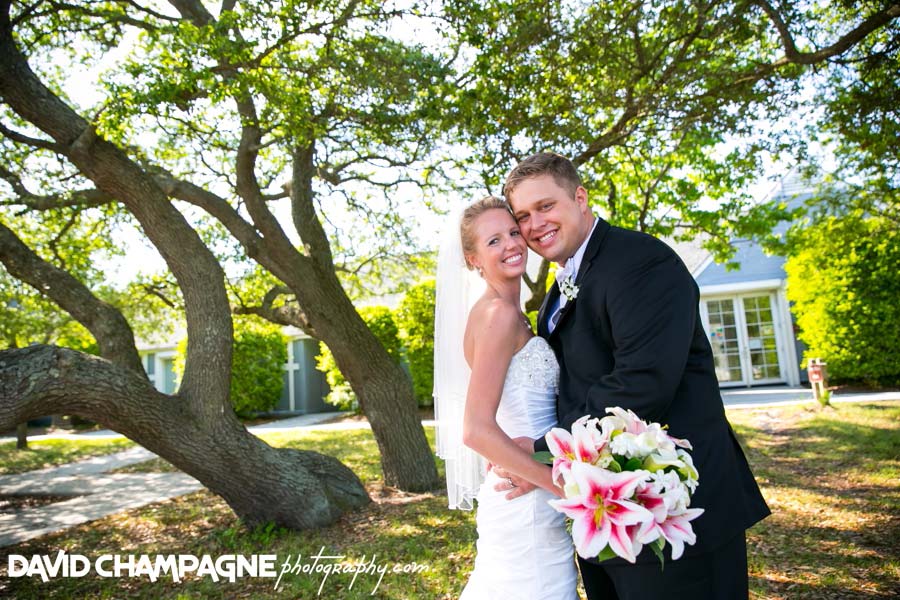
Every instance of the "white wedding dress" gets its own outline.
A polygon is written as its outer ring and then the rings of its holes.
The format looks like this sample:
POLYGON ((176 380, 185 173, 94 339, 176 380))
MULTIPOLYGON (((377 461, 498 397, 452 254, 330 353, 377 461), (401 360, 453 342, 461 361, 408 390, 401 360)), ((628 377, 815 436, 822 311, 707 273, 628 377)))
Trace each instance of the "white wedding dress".
MULTIPOLYGON (((565 517, 546 503, 556 497, 541 488, 512 500, 505 500, 506 491, 497 491, 493 488, 501 480, 491 471, 478 491, 476 520, 478 540, 474 570, 459 600, 577 600, 574 552, 571 538, 566 529, 565 517)), ((510 438, 526 436, 537 440, 556 424, 556 402, 559 368, 555 355, 545 339, 535 336, 512 357, 507 373, 497 414, 497 423, 510 438)))

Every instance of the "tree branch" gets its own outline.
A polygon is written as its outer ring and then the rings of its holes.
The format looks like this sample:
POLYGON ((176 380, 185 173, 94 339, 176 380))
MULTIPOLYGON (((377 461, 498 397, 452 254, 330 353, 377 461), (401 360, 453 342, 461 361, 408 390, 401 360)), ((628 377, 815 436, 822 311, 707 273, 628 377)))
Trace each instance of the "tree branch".
POLYGON ((294 326, 300 329, 312 337, 318 337, 313 327, 300 307, 296 305, 285 305, 274 307, 273 303, 280 296, 294 293, 286 286, 275 286, 267 292, 259 306, 241 306, 234 309, 234 314, 250 314, 259 316, 271 322, 286 326, 294 326))
POLYGON ((291 201, 293 223, 303 242, 308 255, 322 267, 329 268, 333 266, 333 259, 329 241, 316 213, 314 203, 314 194, 312 183, 315 172, 314 157, 315 148, 314 142, 310 141, 294 150, 292 166, 291 201))
POLYGON ((199 0, 169 0, 169 3, 181 14, 183 19, 188 20, 196 25, 201 27, 215 21, 212 15, 199 0))
POLYGON ((53 195, 38 195, 28 190, 19 176, 0 165, 0 178, 6 181, 17 195, 15 199, 0 201, 1 205, 20 205, 25 207, 25 211, 32 210, 42 211, 68 207, 85 207, 105 205, 114 202, 114 198, 95 188, 76 190, 63 194, 53 195))
POLYGON ((531 296, 525 305, 526 312, 537 310, 540 308, 546 295, 546 281, 549 274, 550 261, 542 258, 538 274, 534 280, 531 280, 527 274, 524 275, 524 281, 531 292, 531 296))
POLYGON ((795 64, 810 65, 816 64, 838 55, 842 54, 854 46, 872 32, 888 23, 900 15, 900 4, 895 4, 888 6, 865 19, 854 28, 830 45, 814 52, 805 53, 798 50, 792 35, 788 26, 779 13, 768 0, 753 0, 766 14, 773 23, 782 41, 785 53, 784 57, 772 64, 773 67, 791 63, 795 64))
POLYGON ((0 260, 12 276, 26 283, 55 302, 89 330, 99 344, 101 355, 115 364, 144 375, 143 367, 135 346, 134 335, 127 321, 117 309, 95 297, 89 289, 69 273, 45 261, 18 238, 4 223, 0 220, 0 260))
POLYGON ((0 125, 0 133, 9 140, 37 148, 46 149, 58 153, 63 153, 64 147, 52 141, 35 138, 30 137, 12 130, 1 124, 0 125))
MULTIPOLYGON (((0 4, 0 97, 19 116, 54 139, 63 155, 100 190, 121 201, 135 217, 152 243, 160 252, 183 291, 188 333, 187 361, 181 389, 184 401, 200 416, 221 411, 228 401, 232 340, 232 323, 222 267, 181 213, 172 204, 150 175, 118 147, 99 136, 91 125, 50 90, 35 74, 17 45, 9 18, 9 2, 0 4), (219 402, 203 402, 211 396, 219 402)), ((77 307, 66 307, 73 315, 77 307)))
POLYGON ((170 197, 184 201, 201 208, 221 222, 236 239, 241 243, 250 258, 256 258, 263 249, 263 241, 255 228, 250 224, 223 198, 190 182, 181 180, 168 173, 159 173, 154 177, 157 183, 164 192, 170 197))

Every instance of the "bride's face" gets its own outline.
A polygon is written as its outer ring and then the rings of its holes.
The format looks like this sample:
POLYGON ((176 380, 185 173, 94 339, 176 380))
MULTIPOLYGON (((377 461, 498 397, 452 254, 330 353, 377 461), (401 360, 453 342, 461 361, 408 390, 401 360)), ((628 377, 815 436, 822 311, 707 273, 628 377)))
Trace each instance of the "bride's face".
POLYGON ((516 222, 507 210, 493 209, 485 212, 476 219, 473 225, 475 244, 475 253, 469 256, 469 263, 475 267, 481 269, 482 275, 486 280, 501 278, 521 277, 526 267, 527 247, 516 222))

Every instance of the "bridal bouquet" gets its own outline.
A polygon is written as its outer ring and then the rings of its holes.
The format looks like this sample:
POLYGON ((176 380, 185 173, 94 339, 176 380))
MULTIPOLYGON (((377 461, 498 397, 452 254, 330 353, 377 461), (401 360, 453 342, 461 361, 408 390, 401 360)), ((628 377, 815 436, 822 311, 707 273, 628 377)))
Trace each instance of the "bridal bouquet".
POLYGON ((556 509, 572 519, 572 536, 578 555, 603 560, 617 556, 633 563, 645 544, 663 561, 665 542, 671 543, 673 560, 682 556, 685 543, 692 545, 697 541, 690 522, 704 512, 702 508, 689 508, 691 496, 697 488, 699 475, 687 450, 692 448, 688 441, 671 437, 659 423, 646 423, 631 411, 616 407, 607 409, 608 416, 600 418, 583 417, 574 423, 571 432, 556 427, 546 434, 553 465, 553 480, 564 488, 565 498, 548 502, 556 509))

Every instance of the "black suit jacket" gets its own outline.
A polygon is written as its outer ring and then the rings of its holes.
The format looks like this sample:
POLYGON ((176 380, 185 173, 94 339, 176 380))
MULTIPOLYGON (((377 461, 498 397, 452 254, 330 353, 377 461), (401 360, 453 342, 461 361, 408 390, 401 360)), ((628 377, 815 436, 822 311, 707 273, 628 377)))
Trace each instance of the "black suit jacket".
MULTIPOLYGON (((552 334, 547 332, 547 313, 560 296, 557 284, 550 289, 539 314, 539 334, 547 339, 557 355, 561 369, 558 404, 559 425, 569 430, 574 421, 585 414, 603 418, 607 407, 619 406, 634 411, 640 418, 668 425, 672 436, 689 439, 700 484, 690 504, 706 511, 691 523, 697 536, 696 546, 686 546, 685 557, 713 550, 770 513, 726 416, 715 372, 713 354, 699 316, 699 289, 689 271, 671 248, 652 236, 611 226, 600 218, 591 236, 575 282, 579 289, 576 300, 567 303, 552 334)), ((657 560, 649 549, 644 549, 637 561, 657 560)), ((546 450, 546 440, 537 440, 535 450, 546 450)))

